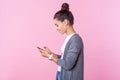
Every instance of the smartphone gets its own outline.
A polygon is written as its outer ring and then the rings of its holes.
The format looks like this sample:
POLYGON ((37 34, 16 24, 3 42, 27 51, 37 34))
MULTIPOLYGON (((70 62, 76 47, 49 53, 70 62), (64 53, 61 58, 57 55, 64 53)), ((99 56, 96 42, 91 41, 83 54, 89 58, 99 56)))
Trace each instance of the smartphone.
POLYGON ((40 49, 42 48, 38 47, 36 48, 40 49))
POLYGON ((37 46, 38 49, 43 50, 42 48, 38 47, 37 46))

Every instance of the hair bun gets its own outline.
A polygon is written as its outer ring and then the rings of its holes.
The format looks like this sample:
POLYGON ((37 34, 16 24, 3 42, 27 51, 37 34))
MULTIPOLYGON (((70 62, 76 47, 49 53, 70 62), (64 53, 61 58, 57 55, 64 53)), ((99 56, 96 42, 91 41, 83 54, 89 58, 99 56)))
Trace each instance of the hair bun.
POLYGON ((61 10, 65 10, 69 11, 69 4, 67 3, 63 3, 61 7, 61 10))

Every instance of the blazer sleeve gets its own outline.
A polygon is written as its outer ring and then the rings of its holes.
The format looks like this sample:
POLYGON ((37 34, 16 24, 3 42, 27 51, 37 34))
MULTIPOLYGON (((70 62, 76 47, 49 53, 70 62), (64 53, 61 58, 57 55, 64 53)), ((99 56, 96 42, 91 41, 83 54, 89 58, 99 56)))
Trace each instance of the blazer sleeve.
POLYGON ((64 51, 67 53, 63 53, 67 55, 63 57, 65 58, 63 59, 58 59, 57 64, 63 68, 67 70, 69 70, 73 68, 77 61, 78 56, 79 56, 82 45, 80 39, 78 38, 76 38, 72 40, 69 47, 67 48, 69 49, 65 49, 68 51, 64 51))
POLYGON ((57 56, 60 60, 61 56, 61 55, 57 55, 57 56))

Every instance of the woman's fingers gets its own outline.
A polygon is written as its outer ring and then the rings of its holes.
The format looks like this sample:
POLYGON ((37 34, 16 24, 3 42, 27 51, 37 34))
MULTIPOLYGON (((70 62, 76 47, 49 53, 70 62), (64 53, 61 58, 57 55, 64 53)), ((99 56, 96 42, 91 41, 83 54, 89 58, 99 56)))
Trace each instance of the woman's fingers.
POLYGON ((37 47, 40 52, 43 53, 43 49, 39 47, 37 47))
POLYGON ((47 57, 50 55, 51 51, 49 50, 50 49, 45 46, 44 47, 44 48, 45 49, 43 49, 39 47, 37 47, 40 52, 42 56, 47 57))

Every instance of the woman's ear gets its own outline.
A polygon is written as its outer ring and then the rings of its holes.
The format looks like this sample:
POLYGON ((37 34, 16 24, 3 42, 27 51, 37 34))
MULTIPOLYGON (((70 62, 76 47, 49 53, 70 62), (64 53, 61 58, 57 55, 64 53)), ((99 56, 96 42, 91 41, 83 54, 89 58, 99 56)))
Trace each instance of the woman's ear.
POLYGON ((69 24, 67 23, 69 23, 67 19, 66 18, 63 22, 65 26, 69 24))

